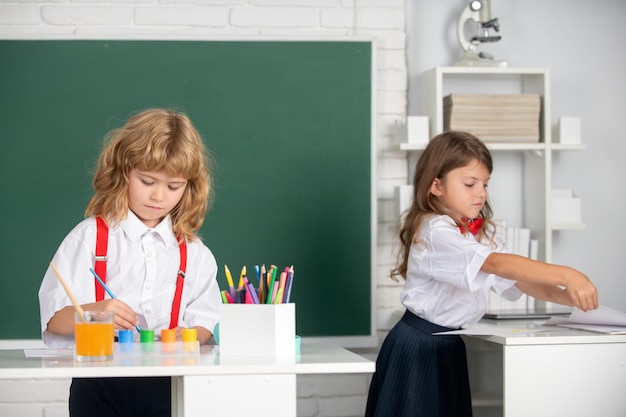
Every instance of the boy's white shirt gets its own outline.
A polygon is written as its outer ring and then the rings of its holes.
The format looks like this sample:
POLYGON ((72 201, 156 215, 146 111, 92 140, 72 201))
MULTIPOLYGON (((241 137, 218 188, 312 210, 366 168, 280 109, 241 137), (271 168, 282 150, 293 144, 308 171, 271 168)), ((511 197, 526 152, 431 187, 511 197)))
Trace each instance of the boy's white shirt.
MULTIPOLYGON (((154 329, 157 336, 161 330, 169 327, 171 310, 180 262, 180 250, 172 229, 169 215, 154 228, 148 228, 129 210, 128 216, 119 225, 110 227, 109 234, 106 283, 116 297, 130 306, 138 315, 140 328, 154 329)), ((219 308, 221 301, 219 288, 216 280, 217 264, 212 253, 200 240, 187 242, 187 267, 181 302, 178 325, 182 327, 202 326, 211 332, 218 321, 219 308)), ((53 258, 55 264, 74 295, 80 304, 95 302, 95 282, 90 270, 94 265, 96 234, 96 218, 88 218, 77 225, 64 239, 53 258)), ((53 348, 72 347, 75 337, 54 335, 46 330, 47 324, 53 315, 71 302, 53 271, 48 267, 39 290, 39 295, 42 338, 46 345, 53 348)))
POLYGON ((480 271, 481 267, 488 255, 494 252, 507 252, 502 241, 496 239, 496 247, 479 243, 471 233, 463 235, 452 218, 446 215, 433 215, 423 222, 419 238, 422 243, 413 243, 410 249, 406 280, 401 299, 404 306, 414 314, 431 322, 445 327, 456 328, 466 327, 479 321, 487 310, 489 291, 494 291, 508 300, 513 301, 517 299, 523 294, 515 285, 516 281, 503 278, 480 271))

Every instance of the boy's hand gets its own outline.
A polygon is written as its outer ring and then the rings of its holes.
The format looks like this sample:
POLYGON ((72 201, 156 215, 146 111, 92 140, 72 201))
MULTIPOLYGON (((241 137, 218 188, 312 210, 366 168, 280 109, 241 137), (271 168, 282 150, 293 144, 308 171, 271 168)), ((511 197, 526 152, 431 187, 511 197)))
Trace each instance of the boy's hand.
POLYGON ((126 304, 118 299, 107 299, 102 301, 85 305, 83 306, 84 310, 99 311, 110 311, 114 313, 114 321, 115 329, 121 330, 122 329, 134 329, 139 323, 136 313, 126 304))

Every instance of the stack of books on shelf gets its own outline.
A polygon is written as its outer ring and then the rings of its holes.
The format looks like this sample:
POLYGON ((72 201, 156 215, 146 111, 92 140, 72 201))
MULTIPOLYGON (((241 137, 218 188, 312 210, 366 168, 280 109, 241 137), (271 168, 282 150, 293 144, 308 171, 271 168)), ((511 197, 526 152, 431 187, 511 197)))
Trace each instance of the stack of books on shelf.
POLYGON ((450 94, 444 98, 444 131, 453 130, 468 131, 485 142, 525 143, 540 142, 540 127, 541 99, 539 94, 450 94))

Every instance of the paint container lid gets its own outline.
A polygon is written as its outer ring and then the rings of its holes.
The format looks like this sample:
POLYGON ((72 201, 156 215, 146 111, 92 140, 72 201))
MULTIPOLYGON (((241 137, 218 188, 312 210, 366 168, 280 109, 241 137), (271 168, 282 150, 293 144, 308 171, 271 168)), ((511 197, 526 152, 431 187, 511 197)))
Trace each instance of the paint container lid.
POLYGON ((121 343, 132 343, 133 341, 133 330, 129 329, 124 329, 126 330, 119 330, 118 335, 118 341, 121 343))
POLYGON ((183 342, 196 342, 197 340, 197 330, 195 329, 182 329, 182 336, 183 342))
POLYGON ((164 343, 172 343, 176 342, 176 331, 173 329, 162 329, 161 332, 161 342, 164 343))
POLYGON ((219 321, 215 326, 213 330, 213 337, 216 344, 219 345, 219 321))
POLYGON ((140 333, 140 337, 141 343, 153 343, 154 341, 154 330, 146 330, 142 329, 140 333))

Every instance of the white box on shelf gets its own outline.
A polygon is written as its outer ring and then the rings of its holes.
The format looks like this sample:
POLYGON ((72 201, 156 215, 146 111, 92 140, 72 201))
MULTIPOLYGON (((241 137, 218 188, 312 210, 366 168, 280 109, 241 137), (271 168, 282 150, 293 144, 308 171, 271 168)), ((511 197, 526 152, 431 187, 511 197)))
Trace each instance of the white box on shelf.
POLYGON ((406 123, 400 120, 395 120, 395 137, 396 143, 400 143, 399 144, 408 142, 407 141, 407 130, 406 123))
POLYGON ((428 143, 429 139, 429 118, 426 116, 407 116, 407 142, 413 144, 423 144, 428 143))
POLYGON ((580 117, 560 117, 558 121, 555 138, 555 142, 563 144, 581 144, 581 121, 580 117))
POLYGON ((552 223, 557 225, 562 224, 581 223, 581 203, 580 198, 577 197, 571 189, 554 189, 552 192, 552 199, 551 197, 552 205, 552 223))
POLYGON ((429 142, 429 118, 425 116, 408 116, 406 121, 396 120, 395 125, 396 143, 425 144, 429 142))
POLYGON ((397 218, 400 218, 404 212, 410 208, 412 201, 413 188, 412 185, 401 185, 394 188, 394 202, 396 212, 395 213, 397 218))
POLYGON ((219 334, 220 356, 228 356, 272 357, 295 358, 296 354, 295 321, 295 303, 286 304, 222 304, 220 312, 219 334))

